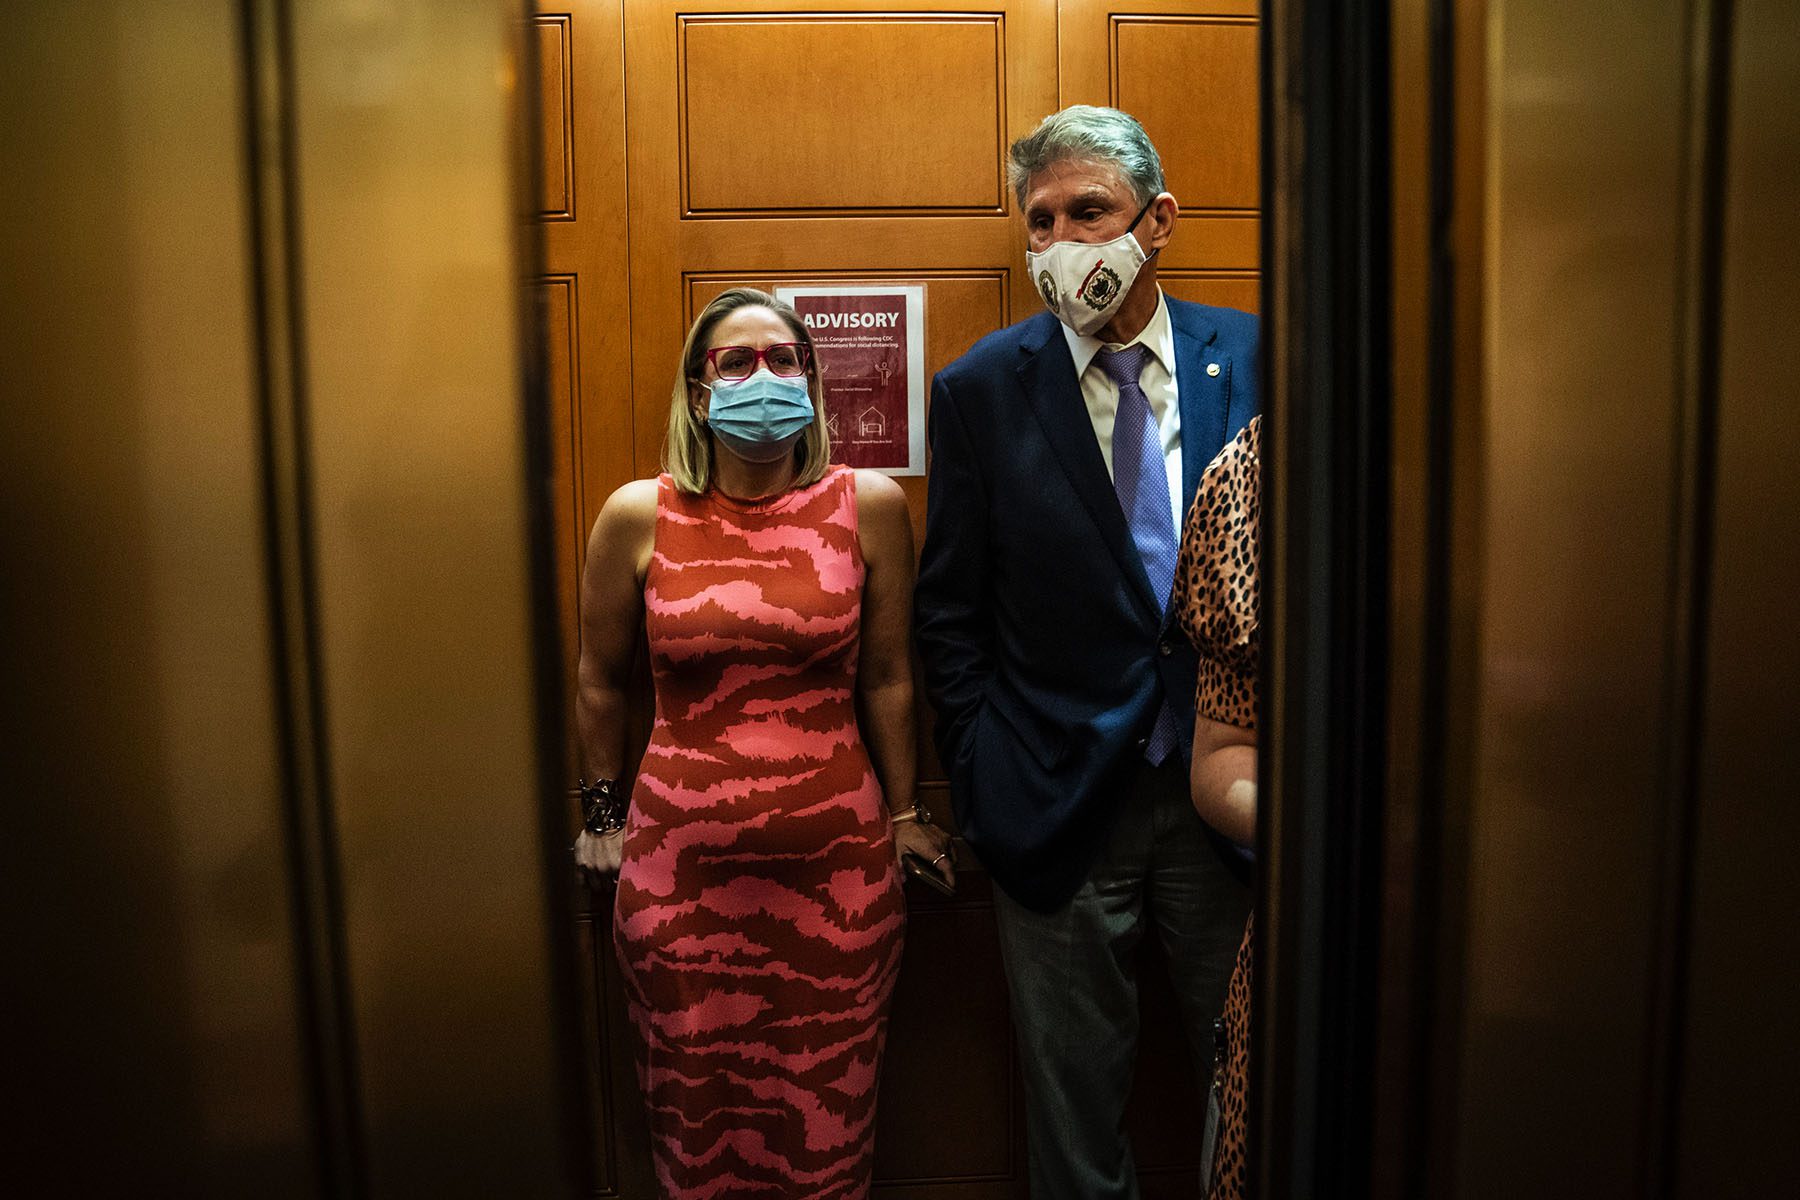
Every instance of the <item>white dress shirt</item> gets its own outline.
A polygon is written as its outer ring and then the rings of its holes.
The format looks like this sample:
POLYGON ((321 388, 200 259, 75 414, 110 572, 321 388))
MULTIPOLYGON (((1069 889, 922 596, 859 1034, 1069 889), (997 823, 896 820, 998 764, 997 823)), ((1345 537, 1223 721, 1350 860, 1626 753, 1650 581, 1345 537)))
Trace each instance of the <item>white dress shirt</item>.
POLYGON ((1156 310, 1142 331, 1127 344, 1107 343, 1096 337, 1080 335, 1064 324, 1061 329, 1068 343, 1092 426, 1109 476, 1113 474, 1113 433, 1118 404, 1118 387, 1102 367, 1093 360, 1102 349, 1115 350, 1139 343, 1149 349, 1139 379, 1158 425, 1167 477, 1173 528, 1179 538, 1184 514, 1181 503, 1182 461, 1174 337, 1165 297, 1159 286, 1156 310))

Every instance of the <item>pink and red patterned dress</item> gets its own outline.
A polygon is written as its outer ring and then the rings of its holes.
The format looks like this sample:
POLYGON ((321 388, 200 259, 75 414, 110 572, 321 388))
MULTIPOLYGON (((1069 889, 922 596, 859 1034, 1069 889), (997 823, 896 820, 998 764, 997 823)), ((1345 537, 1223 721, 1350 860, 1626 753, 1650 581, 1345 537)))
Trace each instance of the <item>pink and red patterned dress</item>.
POLYGON ((868 1195, 876 1089, 889 1002, 900 959, 905 911, 884 800, 858 730, 855 702, 863 578, 853 471, 836 467, 819 483, 756 504, 680 493, 666 475, 660 478, 654 552, 645 583, 646 617, 656 696, 655 725, 633 792, 615 908, 614 940, 639 1035, 638 1078, 648 1105, 656 1171, 663 1195, 688 1200, 759 1197, 823 1200, 868 1195))

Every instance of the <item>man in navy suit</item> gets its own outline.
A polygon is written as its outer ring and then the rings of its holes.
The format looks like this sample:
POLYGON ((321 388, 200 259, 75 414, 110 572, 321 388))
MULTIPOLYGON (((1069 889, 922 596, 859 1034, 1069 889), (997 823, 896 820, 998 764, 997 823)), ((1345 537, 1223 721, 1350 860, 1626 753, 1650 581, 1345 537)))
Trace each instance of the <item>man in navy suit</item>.
POLYGON ((1137 1048, 1136 948, 1148 924, 1164 944, 1202 1085, 1208 1080, 1213 1029, 1247 913, 1248 888, 1231 849, 1202 825, 1189 802, 1197 660, 1169 616, 1176 539, 1202 469, 1259 408, 1258 320, 1249 314, 1169 299, 1157 284, 1157 254, 1174 233, 1178 209, 1143 127, 1118 110, 1076 106, 1054 114, 1010 148, 1009 177, 1026 220, 1030 274, 1049 310, 984 338, 933 380, 928 518, 916 595, 917 635, 960 829, 997 884, 996 912, 1027 1088, 1027 1122, 1033 1200, 1136 1197, 1135 1164, 1120 1128, 1137 1048))

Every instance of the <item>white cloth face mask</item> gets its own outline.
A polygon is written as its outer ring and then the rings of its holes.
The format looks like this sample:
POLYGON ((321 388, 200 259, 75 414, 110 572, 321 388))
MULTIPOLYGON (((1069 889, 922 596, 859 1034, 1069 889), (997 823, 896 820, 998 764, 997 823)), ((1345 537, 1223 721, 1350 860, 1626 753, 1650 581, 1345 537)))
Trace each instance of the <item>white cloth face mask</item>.
POLYGON ((1149 257, 1131 232, 1154 201, 1153 197, 1139 212, 1121 236, 1105 243, 1057 242, 1041 252, 1027 251, 1027 268, 1050 312, 1079 335, 1092 335, 1111 319, 1149 257))

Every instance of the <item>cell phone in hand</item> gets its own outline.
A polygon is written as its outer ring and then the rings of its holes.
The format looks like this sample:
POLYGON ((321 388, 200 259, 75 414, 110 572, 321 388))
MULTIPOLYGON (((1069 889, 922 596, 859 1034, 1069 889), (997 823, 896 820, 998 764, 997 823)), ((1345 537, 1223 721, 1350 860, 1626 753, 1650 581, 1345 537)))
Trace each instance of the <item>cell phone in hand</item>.
POLYGON ((909 851, 902 854, 902 865, 907 875, 920 880, 945 896, 955 895, 955 884, 940 873, 935 866, 920 855, 909 851))

